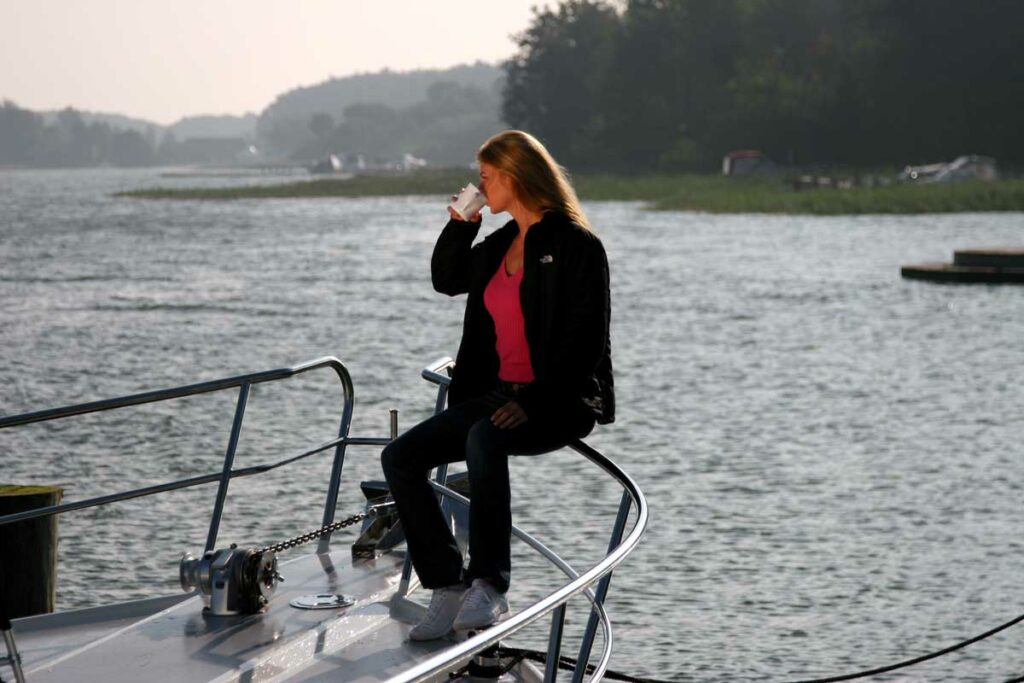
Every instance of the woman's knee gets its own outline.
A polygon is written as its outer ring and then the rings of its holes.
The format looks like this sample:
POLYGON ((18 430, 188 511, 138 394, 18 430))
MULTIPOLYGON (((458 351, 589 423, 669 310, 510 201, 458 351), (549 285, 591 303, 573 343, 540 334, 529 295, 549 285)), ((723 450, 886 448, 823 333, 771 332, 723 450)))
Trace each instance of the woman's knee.
POLYGON ((507 467, 507 454, 502 445, 500 430, 491 423, 489 419, 482 419, 473 425, 467 434, 466 447, 466 460, 468 473, 471 478, 489 476, 498 466, 503 472, 507 467))
POLYGON ((381 465, 386 479, 390 480, 397 475, 403 474, 409 472, 409 459, 404 456, 405 452, 398 440, 394 440, 385 446, 381 453, 381 465))

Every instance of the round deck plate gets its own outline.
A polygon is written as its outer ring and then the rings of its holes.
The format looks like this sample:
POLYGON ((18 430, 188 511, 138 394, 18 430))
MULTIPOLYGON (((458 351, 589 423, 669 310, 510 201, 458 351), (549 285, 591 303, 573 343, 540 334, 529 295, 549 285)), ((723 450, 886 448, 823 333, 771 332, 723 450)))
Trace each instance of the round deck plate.
POLYGON ((315 610, 322 609, 338 609, 350 606, 355 602, 353 599, 340 594, 317 594, 313 595, 302 596, 291 600, 289 603, 292 607, 303 609, 315 610))

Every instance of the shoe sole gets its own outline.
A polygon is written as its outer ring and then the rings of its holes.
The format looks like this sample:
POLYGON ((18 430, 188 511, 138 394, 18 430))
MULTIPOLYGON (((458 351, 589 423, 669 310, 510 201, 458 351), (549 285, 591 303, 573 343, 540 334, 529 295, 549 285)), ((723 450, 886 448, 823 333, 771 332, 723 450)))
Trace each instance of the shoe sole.
POLYGON ((409 636, 409 640, 413 642, 428 642, 445 638, 449 636, 453 633, 453 629, 448 629, 450 630, 440 635, 428 637, 420 636, 415 636, 410 632, 409 636))
POLYGON ((457 622, 453 623, 452 629, 457 632, 472 630, 483 630, 491 627, 507 619, 510 615, 509 611, 507 610, 498 615, 496 619, 487 623, 481 624, 464 624, 457 622))

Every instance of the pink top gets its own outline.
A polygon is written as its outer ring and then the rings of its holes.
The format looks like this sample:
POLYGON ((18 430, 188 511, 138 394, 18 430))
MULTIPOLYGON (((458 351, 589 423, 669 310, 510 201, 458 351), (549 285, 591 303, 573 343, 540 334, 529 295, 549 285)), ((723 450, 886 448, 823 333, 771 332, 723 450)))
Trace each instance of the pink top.
POLYGON ((506 382, 521 383, 531 382, 534 378, 525 331, 525 326, 520 299, 520 286, 523 276, 522 266, 514 275, 507 275, 503 259, 484 291, 484 304, 494 321, 497 340, 496 349, 500 360, 499 379, 506 382))

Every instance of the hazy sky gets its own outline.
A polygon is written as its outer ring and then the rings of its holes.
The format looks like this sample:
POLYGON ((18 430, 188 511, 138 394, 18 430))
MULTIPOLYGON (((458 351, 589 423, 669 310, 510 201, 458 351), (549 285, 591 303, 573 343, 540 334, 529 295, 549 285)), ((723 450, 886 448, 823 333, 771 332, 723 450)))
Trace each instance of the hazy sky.
POLYGON ((512 36, 529 26, 533 6, 550 4, 535 0, 0 0, 0 98, 34 110, 74 107, 83 110, 121 113, 168 124, 185 115, 258 112, 285 90, 359 72, 443 67, 480 60, 495 62, 514 53, 512 36))

